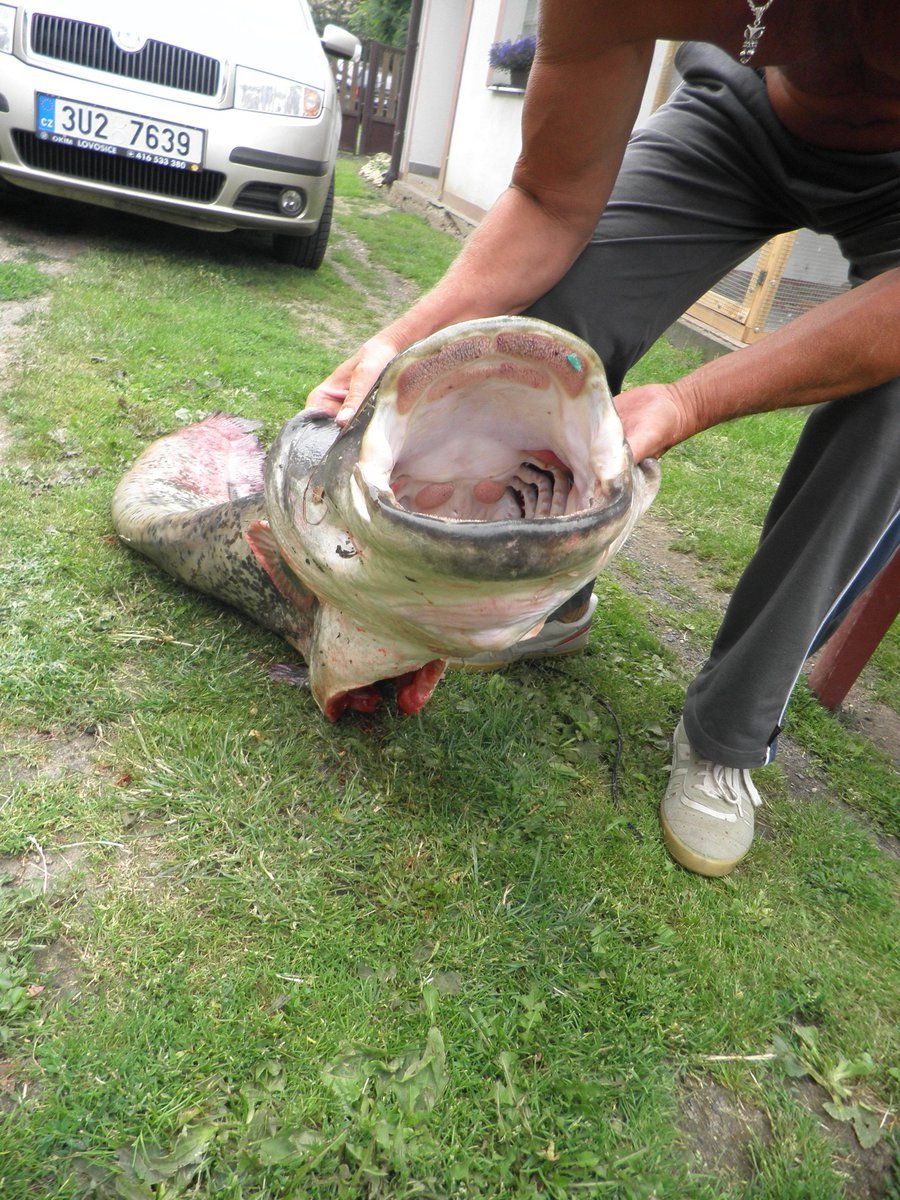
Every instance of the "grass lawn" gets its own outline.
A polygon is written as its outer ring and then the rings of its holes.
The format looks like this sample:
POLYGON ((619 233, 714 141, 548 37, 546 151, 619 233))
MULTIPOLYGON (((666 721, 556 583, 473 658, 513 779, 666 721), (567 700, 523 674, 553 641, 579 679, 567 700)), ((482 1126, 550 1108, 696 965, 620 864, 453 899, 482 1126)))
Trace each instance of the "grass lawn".
MULTIPOLYGON (((286 646, 131 556, 111 535, 109 496, 126 466, 151 439, 214 409, 262 419, 268 439, 342 355, 444 269, 457 249, 453 240, 390 208, 342 161, 334 244, 318 274, 301 273, 229 244, 178 236, 169 247, 137 223, 114 223, 108 238, 51 277, 40 259, 0 267, 2 301, 45 295, 0 395, 0 415, 9 438, 0 467, 0 921, 0 1197, 4 1200, 121 1200, 595 1196, 637 1200, 855 1200, 888 1165, 900 1088, 896 861, 877 837, 897 830, 897 774, 870 745, 799 693, 788 728, 848 807, 791 792, 777 765, 760 773, 762 830, 751 858, 727 879, 709 882, 677 869, 662 850, 655 814, 686 678, 638 599, 606 575, 589 652, 579 660, 488 675, 449 674, 418 718, 383 713, 327 724, 304 691, 270 681, 265 665, 291 658, 286 646), (736 1131, 720 1157, 689 1114, 698 1105, 736 1131), (615 798, 610 786, 618 729, 623 732, 615 798)), ((784 412, 711 431, 666 456, 659 506, 700 570, 728 587, 746 556, 801 417, 784 412)), ((880 698, 897 708, 897 635, 884 643, 871 675, 880 698)), ((690 359, 661 342, 638 369, 649 378, 675 377, 690 359)), ((708 636, 702 615, 684 636, 708 636)))

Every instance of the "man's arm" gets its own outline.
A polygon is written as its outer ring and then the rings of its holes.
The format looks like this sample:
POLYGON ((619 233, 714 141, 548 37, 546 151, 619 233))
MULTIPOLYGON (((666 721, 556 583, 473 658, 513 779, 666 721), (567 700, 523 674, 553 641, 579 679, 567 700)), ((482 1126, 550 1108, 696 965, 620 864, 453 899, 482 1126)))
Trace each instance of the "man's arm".
POLYGON ((607 11, 626 6, 596 4, 596 0, 543 0, 537 52, 524 103, 522 149, 510 184, 472 235, 441 281, 406 313, 375 336, 311 393, 306 405, 338 414, 342 423, 358 408, 380 371, 395 354, 413 342, 451 324, 477 317, 519 313, 560 279, 586 245, 613 186, 642 97, 653 52, 653 39, 635 36, 627 21, 607 11))
POLYGON ((861 392, 900 376, 900 269, 894 269, 814 308, 753 345, 709 362, 670 385, 647 385, 624 392, 615 401, 636 460, 658 456, 699 431, 735 417, 787 407, 806 406, 861 392))

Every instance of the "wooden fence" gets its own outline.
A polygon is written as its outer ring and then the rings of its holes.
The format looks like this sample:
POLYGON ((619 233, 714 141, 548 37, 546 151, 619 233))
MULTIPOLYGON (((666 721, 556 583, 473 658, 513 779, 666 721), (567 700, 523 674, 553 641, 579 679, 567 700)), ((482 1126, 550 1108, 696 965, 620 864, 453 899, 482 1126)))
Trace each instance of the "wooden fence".
POLYGON ((357 63, 339 59, 333 63, 342 115, 341 150, 352 154, 369 155, 381 152, 388 153, 392 150, 404 56, 404 50, 373 41, 364 44, 363 54, 357 63))

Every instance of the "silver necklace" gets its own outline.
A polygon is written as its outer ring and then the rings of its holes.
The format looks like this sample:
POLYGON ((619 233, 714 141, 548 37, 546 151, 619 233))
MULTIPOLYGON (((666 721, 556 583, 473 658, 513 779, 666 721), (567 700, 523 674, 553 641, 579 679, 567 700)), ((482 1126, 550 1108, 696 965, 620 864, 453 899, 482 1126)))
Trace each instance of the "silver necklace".
POLYGON ((753 21, 745 27, 743 44, 739 56, 739 61, 746 65, 750 61, 757 49, 766 27, 762 23, 762 18, 774 0, 768 0, 760 5, 755 4, 750 0, 746 0, 753 15, 753 21))

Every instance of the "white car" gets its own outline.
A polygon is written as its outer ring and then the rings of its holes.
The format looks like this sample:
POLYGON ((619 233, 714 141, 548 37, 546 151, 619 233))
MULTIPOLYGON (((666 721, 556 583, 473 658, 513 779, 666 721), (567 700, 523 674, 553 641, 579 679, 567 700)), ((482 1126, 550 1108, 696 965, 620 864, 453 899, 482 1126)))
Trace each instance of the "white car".
POLYGON ((342 121, 326 51, 341 58, 358 58, 361 44, 351 33, 329 25, 320 40, 304 0, 35 0, 28 4, 0 3, 0 182, 208 230, 247 228, 272 231, 275 257, 302 267, 317 269, 325 253, 331 223, 334 167, 342 121))

